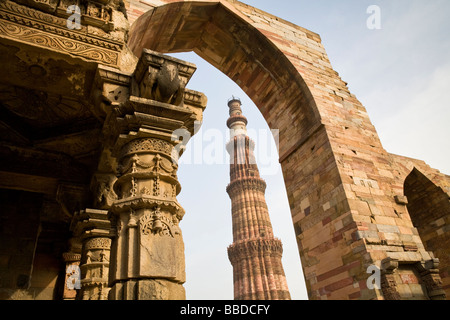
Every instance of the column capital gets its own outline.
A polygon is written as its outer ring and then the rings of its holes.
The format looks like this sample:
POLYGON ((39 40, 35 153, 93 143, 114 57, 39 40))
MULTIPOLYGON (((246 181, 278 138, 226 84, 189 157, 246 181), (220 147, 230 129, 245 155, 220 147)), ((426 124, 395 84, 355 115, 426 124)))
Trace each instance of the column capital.
POLYGON ((178 129, 187 129, 193 136, 195 121, 201 122, 208 98, 202 93, 186 89, 186 85, 196 69, 195 65, 151 50, 144 49, 142 54, 136 65, 134 72, 128 73, 109 67, 99 66, 95 77, 92 99, 97 106, 98 116, 106 118, 103 134, 105 141, 110 147, 119 152, 121 146, 134 139, 152 137, 172 142, 172 133, 178 129))
POLYGON ((70 252, 66 252, 64 253, 63 254, 63 258, 64 262, 68 263, 75 262, 79 262, 81 258, 81 254, 79 253, 70 252))

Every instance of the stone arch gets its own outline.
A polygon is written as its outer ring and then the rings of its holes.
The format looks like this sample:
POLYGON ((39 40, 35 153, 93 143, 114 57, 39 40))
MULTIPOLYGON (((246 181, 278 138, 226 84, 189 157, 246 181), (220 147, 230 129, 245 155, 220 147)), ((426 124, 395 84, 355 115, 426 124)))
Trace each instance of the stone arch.
POLYGON ((444 190, 433 182, 415 167, 406 178, 404 184, 404 193, 408 200, 407 208, 414 226, 418 229, 418 231, 426 250, 434 253, 435 257, 439 259, 440 263, 440 272, 447 295, 450 293, 449 279, 450 269, 450 254, 449 250, 450 244, 450 197, 444 190))
POLYGON ((280 143, 280 156, 289 151, 289 142, 305 138, 320 122, 320 116, 311 93, 302 77, 283 52, 245 18, 225 2, 176 2, 154 8, 138 18, 131 28, 128 45, 136 56, 140 56, 144 48, 164 53, 187 52, 192 51, 221 71, 241 87, 257 106, 271 129, 280 129, 280 139, 286 143, 280 143), (288 123, 295 122, 295 133, 291 127, 279 124, 283 122, 288 123), (274 112, 275 108, 284 112, 274 112), (295 136, 295 140, 288 136, 295 136))

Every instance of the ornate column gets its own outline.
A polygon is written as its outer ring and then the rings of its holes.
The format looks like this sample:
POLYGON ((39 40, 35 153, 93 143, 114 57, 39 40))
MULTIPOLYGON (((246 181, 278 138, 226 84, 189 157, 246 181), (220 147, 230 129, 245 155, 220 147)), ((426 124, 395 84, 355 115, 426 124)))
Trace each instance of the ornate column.
POLYGON ((73 222, 73 233, 79 237, 82 243, 80 270, 81 276, 81 290, 79 299, 86 300, 107 300, 109 290, 108 285, 108 278, 110 254, 111 243, 110 234, 110 222, 108 219, 108 211, 91 209, 86 209, 75 214, 73 222))
POLYGON ((183 284, 185 280, 184 242, 179 224, 185 213, 175 196, 182 190, 177 178, 178 160, 186 141, 180 142, 180 136, 193 136, 195 121, 201 121, 206 102, 204 95, 194 91, 185 91, 185 86, 195 70, 194 65, 145 49, 130 80, 129 90, 132 94, 123 103, 111 103, 104 131, 110 142, 113 157, 117 158, 118 168, 118 178, 114 185, 114 189, 119 198, 111 205, 110 214, 114 236, 111 257, 110 280, 111 291, 109 298, 115 300, 184 299, 185 295, 183 284))

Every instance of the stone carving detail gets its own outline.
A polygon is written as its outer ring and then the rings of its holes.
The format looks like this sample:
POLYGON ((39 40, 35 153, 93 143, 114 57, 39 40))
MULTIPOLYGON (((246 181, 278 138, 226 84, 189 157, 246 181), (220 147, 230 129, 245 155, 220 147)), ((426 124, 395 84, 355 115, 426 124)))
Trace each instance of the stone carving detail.
POLYGON ((174 227, 172 221, 165 216, 161 214, 160 208, 156 207, 152 213, 153 214, 144 214, 141 218, 139 222, 142 234, 144 235, 157 234, 161 236, 169 236, 174 237, 175 231, 172 231, 174 227))
POLYGON ((401 265, 398 260, 389 258, 387 258, 382 261, 381 269, 382 267, 381 278, 381 287, 385 300, 401 300, 402 296, 398 288, 397 279, 402 279, 398 275, 399 266, 409 265, 414 270, 418 271, 420 280, 426 289, 424 295, 427 298, 431 300, 445 300, 445 292, 442 287, 442 280, 437 269, 439 262, 436 258, 429 261, 412 263, 413 262, 408 262, 401 265))
POLYGON ((79 56, 85 58, 110 65, 117 65, 118 61, 118 53, 112 51, 99 49, 97 46, 84 43, 61 37, 36 30, 23 26, 17 25, 4 21, 0 20, 0 33, 13 38, 35 45, 67 53, 71 55, 79 56))
POLYGON ((67 17, 71 15, 66 11, 71 5, 76 5, 80 10, 82 22, 90 25, 100 27, 106 30, 114 28, 112 23, 111 25, 112 11, 119 8, 119 1, 106 1, 98 0, 94 1, 88 0, 15 0, 16 2, 25 4, 48 13, 55 14, 60 17, 67 17), (110 23, 109 25, 104 25, 110 23))
POLYGON ((11 87, 0 85, 0 98, 5 101, 8 101, 8 105, 11 111, 20 116, 28 120, 34 120, 39 119, 43 125, 47 125, 62 121, 68 118, 84 118, 88 113, 88 107, 75 99, 64 97, 60 95, 47 93, 39 90, 28 90, 18 87, 11 87))
POLYGON ((381 276, 381 284, 383 295, 386 300, 401 300, 401 298, 397 288, 397 286, 394 275, 391 273, 383 273, 381 276))
POLYGON ((67 253, 63 253, 63 258, 65 262, 76 262, 80 260, 81 258, 81 254, 77 253, 69 252, 65 252, 67 253))
POLYGON ((105 249, 109 250, 111 245, 111 239, 107 238, 93 238, 91 239, 85 243, 85 247, 83 247, 87 250, 90 250, 105 249))
POLYGON ((140 193, 146 195, 152 195, 151 191, 146 187, 145 186, 141 189, 140 193))
POLYGON ((429 296, 431 300, 446 300, 446 294, 443 288, 443 283, 438 269, 439 265, 439 259, 433 259, 424 263, 419 263, 418 266, 420 273, 421 278, 427 290, 429 296))
POLYGON ((162 64, 160 71, 156 73, 150 73, 141 84, 141 95, 146 98, 175 105, 179 105, 183 102, 184 86, 179 77, 178 69, 176 65, 167 61, 162 64))
POLYGON ((130 154, 136 154, 140 153, 145 152, 145 153, 152 152, 162 153, 170 157, 172 152, 173 146, 169 143, 163 140, 159 139, 149 138, 145 138, 147 139, 142 139, 134 140, 127 144, 122 150, 120 157, 123 157, 130 154))
POLYGON ((141 161, 140 160, 138 155, 136 153, 128 162, 128 163, 125 167, 121 167, 120 171, 122 174, 130 172, 130 173, 134 173, 138 172, 138 167, 141 168, 146 169, 150 168, 150 165, 146 164, 141 161))
POLYGON ((159 196, 160 194, 160 180, 158 176, 157 175, 154 179, 153 194, 155 196, 159 196))
MULTIPOLYGON (((24 42, 95 61, 108 65, 117 66, 118 62, 119 52, 123 49, 125 42, 125 36, 124 32, 107 33, 115 27, 110 21, 113 7, 106 7, 98 3, 92 2, 86 3, 90 9, 90 14, 83 14, 82 25, 80 30, 72 30, 67 27, 67 18, 70 14, 66 12, 68 1, 61 1, 59 10, 47 10, 43 7, 39 6, 34 9, 28 8, 9 1, 0 2, 0 34, 24 42), (86 23, 96 27, 88 27, 84 25, 86 23), (41 9, 49 13, 41 12, 35 9, 41 9), (55 13, 61 17, 56 16, 50 13, 55 13), (97 11, 93 7, 97 7, 97 11)), ((42 4, 42 2, 34 1, 24 1, 30 3, 42 4)), ((79 5, 83 8, 84 1, 79 5)), ((70 4, 74 4, 72 0, 70 4)))
POLYGON ((251 178, 247 178, 244 180, 235 180, 228 185, 227 188, 227 192, 231 195, 244 190, 253 190, 257 191, 262 192, 264 193, 266 189, 266 183, 261 179, 257 178, 253 179, 251 178))
MULTIPOLYGON (((152 163, 146 163, 140 160, 139 156, 136 154, 129 159, 128 163, 124 166, 119 166, 119 170, 122 174, 131 173, 135 173, 139 171, 145 171, 148 169, 149 172, 153 172, 157 174, 161 174, 166 173, 173 176, 176 176, 177 169, 177 165, 172 163, 168 160, 162 157, 158 154, 155 156, 152 163)), ((159 143, 157 144, 161 145, 161 141, 156 143, 159 143)), ((144 149, 144 146, 141 146, 142 150, 144 149)))
POLYGON ((86 14, 92 18, 93 18, 104 21, 105 22, 109 22, 111 19, 111 13, 112 9, 107 7, 103 5, 92 1, 88 1, 86 5, 86 14))
POLYGON ((138 193, 138 187, 136 181, 136 180, 133 176, 131 179, 131 186, 130 193, 130 197, 136 197, 136 196, 138 193))
POLYGON ((248 241, 240 243, 237 243, 228 247, 228 254, 229 258, 233 263, 250 257, 257 256, 261 256, 268 255, 273 256, 277 255, 281 258, 283 251, 283 247, 280 239, 258 239, 256 240, 248 241))
POLYGON ((394 274, 399 266, 398 261, 389 258, 382 260, 381 269, 381 287, 383 295, 386 300, 400 300, 401 298, 400 294, 398 290, 397 285, 394 274))
POLYGON ((175 198, 177 194, 176 186, 174 184, 172 187, 172 197, 174 197, 175 198))
POLYGON ((196 69, 194 65, 182 61, 174 58, 168 57, 163 58, 158 56, 151 50, 144 50, 143 60, 142 58, 136 68, 136 78, 141 97, 178 106, 182 106, 184 102, 185 92, 185 86, 196 69))
MULTIPOLYGON (((73 31, 67 28, 67 17, 71 15, 66 12, 67 6, 63 11, 63 17, 58 17, 29 8, 24 6, 20 6, 11 2, 7 1, 0 4, 0 18, 17 23, 34 27, 38 29, 46 31, 50 33, 55 33, 62 36, 74 39, 83 40, 88 38, 77 35, 78 31, 73 31)), ((102 42, 97 39, 92 42, 106 48, 118 50, 121 47, 119 43, 112 43, 102 42)), ((81 25, 81 31, 85 34, 92 33, 92 30, 89 31, 85 26, 81 25)), ((118 41, 122 40, 119 38, 114 39, 114 38, 103 33, 104 38, 118 41)))
POLYGON ((117 196, 113 189, 113 184, 116 179, 114 175, 110 174, 96 174, 93 180, 91 189, 92 189, 95 196, 95 204, 97 208, 105 209, 109 208, 112 204, 117 198, 117 196))
POLYGON ((41 57, 37 58, 32 56, 26 53, 17 63, 17 74, 20 78, 22 83, 26 83, 28 81, 39 81, 44 86, 54 86, 64 80, 64 69, 51 59, 42 59, 41 57))

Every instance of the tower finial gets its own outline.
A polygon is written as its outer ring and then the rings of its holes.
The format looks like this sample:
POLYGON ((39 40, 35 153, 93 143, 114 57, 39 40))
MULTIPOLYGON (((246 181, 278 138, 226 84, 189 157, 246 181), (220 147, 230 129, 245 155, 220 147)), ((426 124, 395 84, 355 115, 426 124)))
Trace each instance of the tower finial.
POLYGON ((233 105, 233 103, 239 103, 240 106, 242 104, 240 98, 236 97, 233 95, 232 94, 232 99, 231 97, 228 101, 228 105, 231 109, 231 105, 233 105))
POLYGON ((228 128, 231 130, 231 135, 233 136, 241 134, 247 134, 247 129, 246 127, 248 122, 245 116, 243 116, 241 107, 241 103, 240 99, 233 96, 228 102, 229 112, 230 117, 228 118, 227 123, 228 128))

